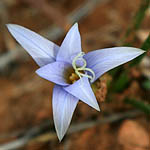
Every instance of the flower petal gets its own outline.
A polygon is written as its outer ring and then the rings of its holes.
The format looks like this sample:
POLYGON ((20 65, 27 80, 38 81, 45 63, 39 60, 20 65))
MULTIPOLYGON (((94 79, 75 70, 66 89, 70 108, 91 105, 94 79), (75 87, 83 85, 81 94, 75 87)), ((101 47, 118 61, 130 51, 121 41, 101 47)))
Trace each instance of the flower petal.
POLYGON ((77 105, 78 101, 78 99, 70 94, 64 90, 61 86, 55 85, 54 89, 53 90, 53 98, 52 102, 53 106, 53 112, 54 122, 57 134, 60 141, 61 141, 65 134, 68 128, 71 121, 72 116, 75 109, 77 105))
POLYGON ((88 53, 83 57, 86 59, 87 63, 87 67, 92 69, 95 73, 96 77, 95 80, 99 78, 101 75, 110 70, 114 68, 131 60, 144 53, 144 51, 140 49, 136 48, 128 47, 116 47, 112 48, 108 48, 94 51, 88 53))
POLYGON ((67 71, 68 73, 68 68, 72 67, 71 66, 70 64, 62 62, 53 62, 55 63, 51 63, 40 68, 36 70, 36 73, 43 78, 50 81, 55 83, 59 85, 65 86, 68 85, 66 75, 67 71))
POLYGON ((59 49, 59 47, 57 45, 50 41, 46 39, 34 32, 28 29, 18 25, 13 24, 9 24, 7 25, 8 29, 13 36, 20 44, 33 58, 39 66, 43 66, 49 63, 54 62, 59 49))
POLYGON ((61 46, 60 47, 57 57, 57 60, 60 61, 64 61, 70 63, 72 63, 72 60, 74 56, 81 52, 81 41, 80 34, 78 29, 78 25, 76 22, 69 31, 66 36, 61 46))
POLYGON ((71 85, 63 88, 69 93, 76 97, 90 106, 94 108, 99 111, 100 111, 100 109, 97 102, 96 98, 92 90, 89 82, 87 77, 84 77, 82 78, 74 83, 74 84, 71 85))

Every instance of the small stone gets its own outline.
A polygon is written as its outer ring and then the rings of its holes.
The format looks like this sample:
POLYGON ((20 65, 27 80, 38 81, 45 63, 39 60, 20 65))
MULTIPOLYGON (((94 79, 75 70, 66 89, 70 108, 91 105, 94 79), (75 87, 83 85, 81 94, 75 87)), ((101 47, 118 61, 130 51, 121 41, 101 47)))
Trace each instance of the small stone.
POLYGON ((118 137, 118 141, 120 145, 122 145, 124 150, 144 150, 149 148, 150 146, 150 139, 149 135, 145 129, 139 124, 135 121, 129 120, 127 120, 123 122, 119 130, 118 137))

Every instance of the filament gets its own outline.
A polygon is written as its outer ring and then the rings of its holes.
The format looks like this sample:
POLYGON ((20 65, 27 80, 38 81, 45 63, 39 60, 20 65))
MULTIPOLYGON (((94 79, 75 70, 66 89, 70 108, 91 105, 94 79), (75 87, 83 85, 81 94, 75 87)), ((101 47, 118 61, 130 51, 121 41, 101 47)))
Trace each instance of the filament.
POLYGON ((74 69, 76 74, 80 77, 78 78, 84 77, 88 77, 90 80, 90 82, 93 82, 95 78, 95 74, 93 70, 89 68, 86 68, 87 64, 86 60, 82 57, 86 54, 83 52, 79 52, 81 53, 77 53, 79 54, 75 56, 72 62, 72 65, 74 69), (83 63, 83 65, 79 67, 78 68, 76 62, 77 60, 81 60, 83 63), (91 74, 92 75, 88 75, 86 72, 85 74, 80 72, 83 71, 90 72, 91 74))

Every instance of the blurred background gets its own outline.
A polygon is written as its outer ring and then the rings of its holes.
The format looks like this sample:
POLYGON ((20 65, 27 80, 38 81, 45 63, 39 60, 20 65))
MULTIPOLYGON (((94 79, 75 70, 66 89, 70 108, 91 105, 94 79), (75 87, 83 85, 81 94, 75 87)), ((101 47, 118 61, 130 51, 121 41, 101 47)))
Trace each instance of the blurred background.
POLYGON ((149 5, 150 0, 59 0, 0 0, 0 150, 92 150, 150 150, 150 55, 148 51, 150 50, 150 39, 149 35, 150 27, 150 9, 149 5), (57 139, 53 123, 51 101, 53 84, 37 76, 34 72, 38 67, 32 59, 18 44, 11 36, 4 24, 11 23, 19 24, 26 27, 42 35, 52 41, 60 45, 64 37, 68 30, 75 22, 79 22, 79 29, 81 34, 83 51, 87 52, 92 50, 110 47, 127 45, 141 48, 147 51, 147 53, 131 62, 115 69, 105 74, 92 86, 102 111, 98 112, 82 102, 79 103, 73 117, 71 125, 65 137, 61 143, 57 139))

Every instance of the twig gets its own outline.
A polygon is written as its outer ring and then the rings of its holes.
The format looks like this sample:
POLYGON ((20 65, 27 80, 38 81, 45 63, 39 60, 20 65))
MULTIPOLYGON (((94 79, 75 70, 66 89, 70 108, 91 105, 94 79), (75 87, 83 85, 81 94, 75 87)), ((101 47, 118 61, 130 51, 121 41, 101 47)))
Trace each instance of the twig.
POLYGON ((61 27, 65 30, 69 30, 68 29, 70 25, 65 15, 56 8, 54 7, 52 3, 49 3, 45 0, 21 0, 24 1, 30 5, 34 6, 32 7, 35 8, 42 12, 48 19, 53 20, 54 23, 60 27, 61 27))
MULTIPOLYGON (((83 4, 80 8, 78 8, 73 12, 67 16, 68 19, 71 24, 78 21, 82 18, 86 16, 91 13, 93 9, 101 3, 103 2, 107 2, 109 0, 88 0, 87 2, 83 4)), ((20 60, 25 57, 28 56, 23 49, 19 46, 18 45, 15 49, 11 50, 8 52, 4 54, 0 57, 0 72, 4 72, 5 71, 5 67, 6 69, 12 61, 13 63, 16 59, 20 59, 20 60)), ((64 35, 64 30, 58 27, 54 26, 51 27, 47 29, 42 31, 41 34, 42 34, 46 35, 44 36, 51 40, 54 41, 58 39, 62 36, 64 35)))
POLYGON ((131 110, 133 111, 128 111, 126 112, 113 114, 109 116, 106 117, 106 116, 100 119, 95 121, 91 121, 75 125, 72 126, 68 132, 69 134, 72 133, 83 130, 93 127, 100 124, 110 123, 118 121, 123 119, 136 117, 137 116, 142 114, 144 113, 138 110, 131 110))
MULTIPOLYGON (((24 134, 25 135, 20 138, 15 140, 15 141, 2 145, 0 145, 0 150, 13 150, 23 146, 31 140, 32 138, 37 136, 44 132, 45 130, 49 130, 50 125, 51 127, 51 122, 49 121, 45 121, 45 122, 41 124, 38 126, 32 128, 26 132, 24 134)), ((23 134, 22 131, 20 134, 23 134)))
POLYGON ((94 9, 95 8, 101 4, 108 2, 110 0, 87 0, 87 2, 86 2, 81 6, 78 8, 72 13, 68 16, 68 20, 72 23, 77 22, 82 18, 88 16, 94 9))
MULTIPOLYGON (((0 150, 12 150, 17 149, 24 146, 29 142, 35 140, 37 138, 38 138, 43 135, 44 132, 48 131, 50 135, 51 134, 54 135, 50 137, 57 137, 54 134, 53 127, 51 130, 50 128, 51 124, 50 121, 46 121, 40 125, 29 130, 25 133, 23 134, 25 135, 11 142, 1 145, 0 146, 0 150)), ((128 118, 132 118, 137 116, 143 114, 141 111, 135 110, 131 110, 133 111, 129 111, 120 113, 116 113, 109 116, 107 116, 95 121, 90 121, 83 123, 75 124, 71 126, 68 132, 68 134, 70 134, 93 127, 98 125, 101 124, 107 123, 114 122, 128 118)))

